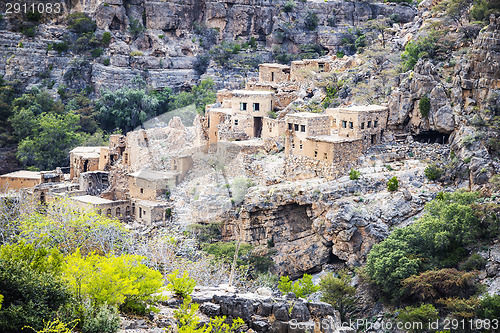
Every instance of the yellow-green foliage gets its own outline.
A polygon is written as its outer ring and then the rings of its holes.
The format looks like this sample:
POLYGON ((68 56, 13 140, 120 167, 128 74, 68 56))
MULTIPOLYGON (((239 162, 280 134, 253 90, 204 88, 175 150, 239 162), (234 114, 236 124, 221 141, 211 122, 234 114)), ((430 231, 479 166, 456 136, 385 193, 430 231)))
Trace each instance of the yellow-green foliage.
POLYGON ((123 254, 119 256, 112 255, 104 257, 93 253, 83 257, 78 249, 76 252, 66 257, 66 262, 63 274, 64 278, 68 283, 79 302, 88 297, 94 304, 102 304, 106 303, 112 306, 119 306, 123 304, 127 301, 148 303, 155 300, 152 294, 159 292, 163 284, 163 279, 160 273, 141 263, 145 258, 140 256, 123 254))
POLYGON ((44 272, 57 273, 61 271, 63 260, 62 254, 56 249, 43 247, 35 248, 33 244, 28 244, 21 240, 19 243, 13 244, 5 244, 0 247, 0 259, 16 263, 21 263, 38 272, 44 272))
POLYGON ((25 326, 25 328, 29 328, 36 332, 37 333, 72 333, 77 324, 76 320, 66 324, 62 322, 57 318, 51 321, 44 321, 44 326, 42 330, 37 331, 33 328, 28 326, 25 326))
POLYGON ((311 294, 316 292, 321 288, 313 284, 312 280, 312 276, 308 274, 304 274, 302 278, 294 282, 290 280, 288 276, 281 276, 278 286, 279 290, 284 293, 292 292, 298 297, 306 297, 311 294))
POLYGON ((174 310, 174 316, 178 323, 179 328, 178 333, 228 333, 237 332, 239 328, 244 325, 244 321, 240 318, 233 319, 230 325, 226 323, 226 316, 210 318, 210 322, 206 325, 200 326, 200 320, 196 313, 199 308, 199 304, 191 303, 191 299, 189 296, 184 299, 183 303, 178 310, 174 310))
POLYGON ((189 278, 187 271, 184 271, 182 277, 178 278, 179 270, 176 270, 172 273, 167 275, 167 279, 169 282, 167 289, 174 292, 178 296, 184 298, 188 297, 193 291, 196 284, 196 280, 189 278))
POLYGON ((20 237, 30 243, 42 243, 52 247, 57 247, 64 253, 73 253, 78 247, 85 254, 94 251, 100 254, 105 254, 121 246, 126 239, 126 231, 118 220, 111 219, 101 215, 93 211, 83 213, 75 210, 67 200, 57 200, 51 202, 45 213, 35 212, 25 216, 20 219, 19 226, 21 232, 20 237))
POLYGON ((3 299, 3 295, 0 294, 0 310, 2 305, 3 299))

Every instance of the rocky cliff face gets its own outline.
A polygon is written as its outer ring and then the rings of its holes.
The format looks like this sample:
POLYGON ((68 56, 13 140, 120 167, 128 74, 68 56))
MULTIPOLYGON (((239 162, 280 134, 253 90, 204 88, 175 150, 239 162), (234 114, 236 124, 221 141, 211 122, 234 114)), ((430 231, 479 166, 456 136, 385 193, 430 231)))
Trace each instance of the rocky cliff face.
POLYGON ((224 223, 223 237, 227 240, 240 238, 244 242, 268 247, 276 252, 273 258, 275 263, 275 271, 280 274, 298 277, 304 273, 319 271, 325 263, 345 262, 351 265, 363 263, 372 246, 387 237, 392 227, 404 224, 421 212, 425 203, 430 200, 440 187, 427 181, 423 172, 425 165, 415 161, 398 162, 394 164, 395 171, 389 172, 383 163, 382 156, 398 156, 406 160, 410 156, 445 156, 449 153, 448 148, 441 145, 423 145, 415 142, 412 147, 407 147, 400 151, 392 151, 391 146, 381 154, 370 155, 361 169, 363 176, 360 180, 350 180, 347 176, 332 182, 299 181, 292 184, 283 184, 272 186, 266 189, 250 193, 246 198, 239 211, 239 215, 234 214, 221 219, 224 223), (386 188, 387 179, 396 174, 401 183, 401 192, 388 192, 386 188))
MULTIPOLYGON (((283 12, 282 1, 260 0, 216 1, 194 0, 187 1, 121 0, 77 0, 65 3, 63 13, 84 12, 96 21, 98 29, 96 35, 99 39, 104 31, 110 31, 113 37, 103 56, 89 62, 88 70, 84 78, 86 85, 99 92, 101 88, 114 89, 130 84, 131 80, 139 74, 154 88, 170 87, 178 90, 185 89, 194 84, 199 77, 199 73, 194 70, 196 56, 208 52, 207 45, 202 46, 200 42, 203 34, 213 28, 219 31, 213 42, 219 45, 223 40, 245 42, 252 36, 259 42, 258 52, 251 51, 267 62, 272 46, 279 46, 291 52, 297 52, 302 44, 318 44, 327 52, 334 53, 347 29, 353 25, 378 17, 386 17, 395 13, 402 22, 411 22, 417 11, 407 6, 336 1, 332 2, 297 2, 297 7, 290 13, 283 12), (308 12, 316 13, 319 26, 312 32, 304 27, 304 19, 308 12), (147 30, 136 38, 127 30, 133 20, 144 23, 147 30), (110 58, 110 66, 102 65, 104 58, 110 58)), ((0 36, 0 57, 5 60, 0 63, 0 74, 9 80, 20 79, 29 85, 40 84, 45 79, 55 82, 50 87, 54 94, 58 87, 67 83, 68 77, 63 76, 70 70, 72 61, 83 58, 81 54, 59 53, 47 50, 49 44, 60 41, 68 32, 64 27, 64 15, 46 18, 39 26, 35 38, 29 38, 18 32, 20 17, 7 16, 0 26, 3 30, 0 36)), ((216 80, 222 89, 224 81, 228 88, 236 88, 244 77, 237 68, 220 71, 212 62, 209 73, 223 78, 216 80)))

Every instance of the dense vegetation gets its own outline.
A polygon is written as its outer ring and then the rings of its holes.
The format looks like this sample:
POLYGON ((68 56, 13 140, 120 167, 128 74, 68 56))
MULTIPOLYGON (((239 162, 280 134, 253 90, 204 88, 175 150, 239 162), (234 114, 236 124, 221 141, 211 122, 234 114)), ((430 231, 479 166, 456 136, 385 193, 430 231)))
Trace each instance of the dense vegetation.
POLYGON ((88 96, 86 91, 67 88, 59 88, 60 99, 53 98, 43 87, 35 87, 20 95, 18 84, 0 81, 0 127, 5 129, 0 138, 1 144, 18 143, 17 157, 25 167, 41 170, 49 170, 59 166, 67 166, 69 162, 69 150, 79 145, 107 145, 107 136, 114 132, 127 132, 139 126, 152 117, 186 106, 194 104, 198 112, 203 113, 205 105, 215 102, 215 89, 212 79, 203 80, 189 92, 174 93, 169 87, 159 92, 148 88, 142 79, 137 78, 133 87, 122 88, 116 91, 103 91, 101 97, 94 102, 88 96))
MULTIPOLYGON (((426 304, 461 318, 466 317, 472 318, 485 312, 494 311, 485 303, 478 300, 476 294, 482 290, 476 283, 477 269, 484 269, 485 260, 470 250, 477 251, 481 249, 481 244, 487 245, 499 235, 500 222, 498 218, 500 207, 496 204, 480 197, 478 193, 462 192, 440 193, 437 199, 427 204, 425 215, 410 226, 394 230, 388 238, 373 247, 367 258, 366 271, 385 299, 398 304, 402 303, 419 305, 426 304), (458 309, 461 303, 467 308, 458 309)), ((424 309, 408 308, 406 312, 408 316, 424 309)))
POLYGON ((3 240, 9 240, 0 244, 0 294, 4 297, 0 313, 0 332, 19 332, 26 325, 38 331, 58 318, 64 326, 74 324, 83 332, 115 332, 119 325, 118 309, 142 313, 152 306, 156 298, 152 295, 158 292, 164 283, 161 273, 145 266, 146 257, 124 252, 124 245, 131 240, 118 221, 112 220, 92 212, 83 214, 69 207, 65 201, 51 203, 44 214, 33 210, 10 220, 10 229, 2 228, 3 240))

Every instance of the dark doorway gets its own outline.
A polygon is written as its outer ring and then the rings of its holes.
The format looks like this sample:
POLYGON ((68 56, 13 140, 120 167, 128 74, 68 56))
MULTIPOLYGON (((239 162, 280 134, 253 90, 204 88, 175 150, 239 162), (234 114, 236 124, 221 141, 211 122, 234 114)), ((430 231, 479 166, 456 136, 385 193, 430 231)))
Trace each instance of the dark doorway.
POLYGON ((41 192, 40 197, 40 203, 43 204, 45 203, 45 193, 43 192, 41 192))
POLYGON ((376 142, 376 134, 372 134, 371 137, 371 144, 375 144, 376 142))
POLYGON ((84 163, 83 172, 87 172, 88 170, 88 160, 85 160, 84 163))
POLYGON ((254 137, 256 137, 260 138, 262 133, 262 117, 254 117, 254 137))

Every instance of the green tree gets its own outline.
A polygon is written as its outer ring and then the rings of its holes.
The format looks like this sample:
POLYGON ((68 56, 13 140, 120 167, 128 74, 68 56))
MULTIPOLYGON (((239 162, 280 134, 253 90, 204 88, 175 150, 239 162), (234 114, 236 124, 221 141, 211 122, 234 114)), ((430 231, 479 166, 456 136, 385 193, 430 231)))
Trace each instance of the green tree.
POLYGON ((457 24, 462 26, 463 19, 468 17, 469 9, 472 3, 472 0, 447 0, 439 2, 436 6, 433 7, 433 11, 442 12, 457 24))
POLYGON ((82 142, 83 138, 81 134, 76 131, 79 129, 79 118, 76 114, 69 113, 65 115, 59 115, 51 113, 43 113, 32 121, 33 128, 30 134, 27 138, 21 140, 18 147, 17 158, 26 166, 32 166, 41 170, 51 170, 58 166, 65 166, 69 164, 69 151, 82 142))
POLYGON ((30 136, 34 131, 38 129, 37 118, 39 116, 43 113, 54 113, 59 114, 63 113, 63 106, 61 102, 56 102, 48 93, 37 88, 32 88, 32 89, 18 98, 14 99, 13 104, 12 116, 9 119, 13 129, 13 133, 18 141, 20 141, 30 136))
POLYGON ((497 209, 489 205, 480 208, 477 203, 478 197, 477 193, 461 192, 442 194, 439 199, 434 200, 426 205, 424 216, 412 225, 394 230, 385 240, 378 244, 374 245, 367 257, 367 272, 387 297, 396 300, 402 296, 401 282, 405 279, 429 269, 455 267, 467 254, 463 246, 491 237, 495 237, 499 233, 491 231, 498 227, 496 221, 493 227, 489 224, 490 216, 494 215, 497 209))
POLYGON ((203 80, 197 85, 193 87, 191 92, 182 92, 176 95, 172 103, 172 108, 175 109, 183 107, 191 104, 195 104, 198 114, 204 114, 206 105, 215 103, 216 99, 216 95, 214 81, 210 78, 208 78, 203 80))
MULTIPOLYGON (((433 321, 439 318, 438 312, 433 305, 429 304, 425 304, 418 307, 407 307, 399 313, 398 318, 401 322, 406 323, 412 323, 412 328, 417 322, 422 326, 420 327, 425 327, 431 321, 433 321)), ((415 329, 410 329, 410 332, 418 332, 421 330, 415 329)))
POLYGON ((311 31, 315 30, 317 28, 319 19, 318 20, 317 14, 311 11, 308 11, 304 19, 304 24, 306 28, 307 29, 311 31))
POLYGON ((30 326, 38 330, 43 328, 45 321, 52 319, 60 308, 69 300, 69 295, 65 285, 58 276, 50 272, 39 271, 32 269, 22 262, 18 262, 6 261, 0 258, 0 294, 4 296, 2 307, 0 310, 0 332, 13 333, 21 332, 24 326, 30 326))
POLYGON ((141 125, 147 120, 155 116, 158 105, 158 100, 153 96, 148 95, 144 88, 135 89, 129 88, 121 88, 114 92, 110 91, 103 92, 101 98, 95 102, 95 108, 97 116, 102 128, 108 131, 112 131, 119 128, 124 133, 128 132, 141 125))
POLYGON ((339 311, 342 321, 346 321, 347 314, 355 310, 356 310, 356 300, 355 296, 356 288, 350 285, 351 279, 350 275, 344 271, 340 271, 337 278, 333 273, 329 273, 322 277, 319 284, 322 295, 321 300, 332 305, 335 309, 339 311))

